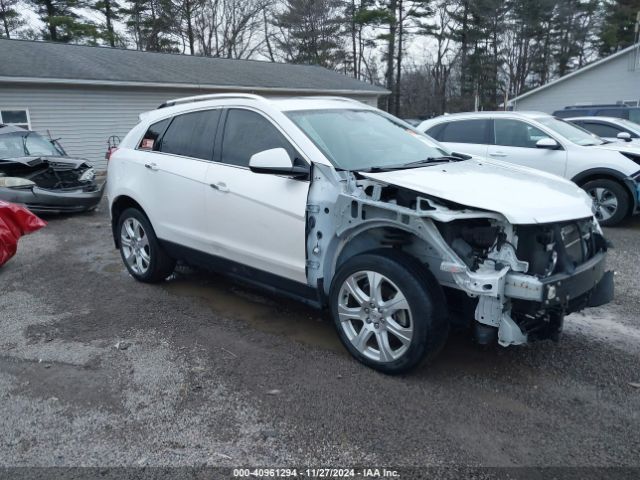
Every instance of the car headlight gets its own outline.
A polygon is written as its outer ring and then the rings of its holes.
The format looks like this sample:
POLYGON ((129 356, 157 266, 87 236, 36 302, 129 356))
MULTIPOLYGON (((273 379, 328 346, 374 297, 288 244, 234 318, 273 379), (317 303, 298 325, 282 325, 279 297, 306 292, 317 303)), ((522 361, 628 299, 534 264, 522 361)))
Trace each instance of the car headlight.
POLYGON ((16 177, 0 177, 0 187, 11 188, 29 188, 36 185, 33 181, 27 179, 16 177))
POLYGON ((88 182, 90 182, 94 180, 96 175, 95 170, 93 167, 89 168, 79 177, 79 181, 88 182))

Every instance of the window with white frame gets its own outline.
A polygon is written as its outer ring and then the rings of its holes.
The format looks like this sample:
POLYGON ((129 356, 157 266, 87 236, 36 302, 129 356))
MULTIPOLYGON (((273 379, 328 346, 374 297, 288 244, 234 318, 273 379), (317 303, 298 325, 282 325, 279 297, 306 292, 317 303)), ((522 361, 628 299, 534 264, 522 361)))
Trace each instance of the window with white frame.
POLYGON ((7 108, 0 108, 0 124, 11 125, 24 128, 25 129, 30 130, 29 113, 27 109, 7 108))

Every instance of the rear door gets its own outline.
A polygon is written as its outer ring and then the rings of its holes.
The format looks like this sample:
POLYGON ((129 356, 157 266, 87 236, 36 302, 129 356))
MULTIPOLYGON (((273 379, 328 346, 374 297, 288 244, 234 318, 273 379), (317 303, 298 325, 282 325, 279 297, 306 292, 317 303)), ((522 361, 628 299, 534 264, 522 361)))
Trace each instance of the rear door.
POLYGON ((490 139, 490 120, 486 119, 467 119, 465 120, 458 120, 448 121, 428 129, 425 133, 444 144, 451 150, 455 152, 465 153, 482 156, 486 156, 488 144, 490 139))
POLYGON ((494 119, 494 144, 488 147, 488 156, 493 159, 500 160, 549 172, 561 176, 565 176, 567 155, 565 150, 561 147, 557 150, 542 149, 536 147, 536 142, 543 138, 551 138, 548 134, 527 122, 515 119, 494 119))
POLYGON ((153 145, 149 142, 145 144, 144 138, 141 147, 153 148, 144 164, 147 171, 148 186, 145 190, 152 201, 147 201, 150 216, 153 220, 153 226, 159 238, 202 251, 207 251, 207 219, 204 209, 206 186, 206 173, 212 158, 217 125, 222 111, 214 109, 179 114, 172 118, 158 141, 153 145))
POLYGON ((306 255, 305 213, 310 179, 296 179, 285 176, 253 173, 249 168, 249 159, 255 153, 274 148, 285 148, 292 159, 302 159, 301 155, 279 128, 268 118, 259 112, 248 109, 233 108, 226 111, 215 159, 207 173, 206 206, 211 244, 216 253, 230 260, 301 283, 306 283, 305 263, 306 255))

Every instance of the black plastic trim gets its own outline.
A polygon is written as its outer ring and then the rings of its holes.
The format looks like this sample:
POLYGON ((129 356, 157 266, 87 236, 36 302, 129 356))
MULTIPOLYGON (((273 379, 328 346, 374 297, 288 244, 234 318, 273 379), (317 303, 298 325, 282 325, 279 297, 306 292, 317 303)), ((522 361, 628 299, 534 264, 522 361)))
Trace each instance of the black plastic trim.
POLYGON ((565 305, 574 299, 588 292, 596 287, 602 279, 604 275, 605 261, 606 256, 604 252, 601 252, 583 264, 579 266, 571 273, 562 273, 551 276, 542 280, 543 286, 543 297, 545 306, 565 305), (549 300, 549 290, 555 288, 555 297, 549 300))
POLYGON ((318 289, 307 285, 227 259, 213 255, 168 241, 159 239, 164 249, 169 255, 177 260, 181 260, 195 267, 207 269, 227 276, 247 284, 270 292, 276 295, 294 299, 318 309, 322 308, 323 302, 318 289))

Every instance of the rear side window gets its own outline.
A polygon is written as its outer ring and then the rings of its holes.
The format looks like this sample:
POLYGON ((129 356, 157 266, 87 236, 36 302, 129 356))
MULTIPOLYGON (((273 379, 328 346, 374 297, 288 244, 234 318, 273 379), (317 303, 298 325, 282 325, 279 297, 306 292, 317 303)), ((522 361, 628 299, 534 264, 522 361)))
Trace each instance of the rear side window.
POLYGON ((489 124, 488 120, 476 119, 478 120, 463 120, 444 123, 442 131, 438 132, 440 142, 446 142, 458 143, 481 144, 487 144, 487 128, 489 124))
POLYGON ((188 157, 207 160, 211 160, 212 156, 217 125, 220 115, 220 110, 207 110, 179 115, 174 117, 162 138, 159 145, 158 150, 162 152, 188 157))
POLYGON ((620 128, 607 124, 591 122, 583 122, 580 126, 584 128, 590 132, 595 134, 601 137, 616 137, 618 133, 624 131, 620 128))
POLYGON ((248 167, 251 156, 259 152, 275 148, 283 148, 288 152, 291 159, 295 160, 296 154, 292 146, 273 124, 261 115, 253 111, 238 109, 231 109, 228 113, 225 126, 222 148, 222 163, 248 167))
POLYGON ((439 141, 443 141, 442 138, 442 133, 446 124, 440 124, 432 127, 425 132, 426 134, 435 139, 439 141))
POLYGON ((155 123, 150 126, 139 144, 138 148, 142 150, 157 150, 158 148, 160 138, 169 123, 170 119, 166 119, 155 123))
POLYGON ((526 148, 536 148, 536 144, 540 139, 549 137, 547 134, 537 128, 532 126, 527 123, 518 120, 504 119, 495 119, 495 145, 526 148))

